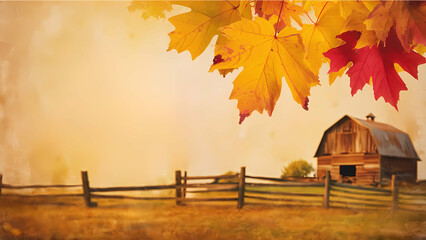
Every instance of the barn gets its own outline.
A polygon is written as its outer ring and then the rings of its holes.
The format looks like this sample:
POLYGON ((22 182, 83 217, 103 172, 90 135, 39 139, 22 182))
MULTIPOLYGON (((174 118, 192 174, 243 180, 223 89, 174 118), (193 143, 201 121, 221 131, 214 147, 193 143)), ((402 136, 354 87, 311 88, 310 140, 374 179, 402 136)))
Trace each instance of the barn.
POLYGON ((389 182, 392 174, 396 174, 401 179, 408 181, 417 181, 417 161, 420 161, 408 134, 389 125, 375 121, 375 116, 370 113, 365 120, 346 115, 324 132, 323 136, 315 155, 317 159, 317 176, 323 180, 327 170, 330 170, 332 180, 363 185, 368 185, 389 182))

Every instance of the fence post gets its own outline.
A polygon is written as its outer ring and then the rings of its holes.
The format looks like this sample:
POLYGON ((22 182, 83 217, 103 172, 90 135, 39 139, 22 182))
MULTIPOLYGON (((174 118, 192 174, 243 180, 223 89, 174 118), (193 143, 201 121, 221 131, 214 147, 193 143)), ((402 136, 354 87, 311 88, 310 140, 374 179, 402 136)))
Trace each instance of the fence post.
POLYGON ((398 200, 399 190, 397 184, 397 176, 394 174, 392 174, 391 182, 391 186, 392 202, 392 212, 396 212, 398 209, 398 200))
POLYGON ((2 179, 3 175, 1 173, 0 176, 0 196, 2 192, 2 179))
POLYGON ((182 183, 182 179, 181 172, 182 171, 178 170, 175 172, 176 188, 176 204, 179 205, 183 205, 182 202, 182 189, 181 187, 182 183))
POLYGON ((91 202, 90 189, 90 188, 87 171, 81 171, 82 183, 83 190, 83 194, 86 206, 89 207, 96 207, 97 205, 97 203, 95 202, 91 202))
POLYGON ((325 208, 329 208, 329 202, 330 184, 331 178, 330 174, 330 170, 327 170, 326 173, 324 185, 324 192, 323 207, 325 208))
POLYGON ((238 194, 238 203, 237 207, 240 209, 242 208, 244 204, 244 200, 245 184, 245 174, 246 170, 245 167, 241 167, 239 177, 238 194))
POLYGON ((186 195, 186 191, 187 177, 187 171, 184 171, 184 179, 183 183, 185 186, 183 189, 183 199, 185 199, 186 195))

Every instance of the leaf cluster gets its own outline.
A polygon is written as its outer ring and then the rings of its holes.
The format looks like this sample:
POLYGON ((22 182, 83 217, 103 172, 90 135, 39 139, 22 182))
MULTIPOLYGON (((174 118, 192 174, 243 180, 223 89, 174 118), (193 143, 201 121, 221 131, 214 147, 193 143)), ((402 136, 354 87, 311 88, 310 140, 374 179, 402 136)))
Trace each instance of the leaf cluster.
POLYGON ((217 71, 224 76, 236 69, 243 68, 234 81, 230 99, 237 99, 240 113, 240 123, 254 111, 261 113, 265 110, 271 115, 280 96, 283 77, 295 101, 308 111, 310 88, 319 85, 318 75, 323 63, 331 63, 328 77, 331 85, 337 77, 345 73, 349 76, 352 96, 367 84, 373 86, 375 100, 381 97, 397 109, 400 91, 408 90, 397 72, 406 71, 417 79, 417 67, 426 62, 423 55, 426 43, 426 2, 420 1, 307 1, 289 0, 273 1, 251 0, 229 1, 189 1, 133 2, 129 9, 134 10, 142 10, 144 19, 150 16, 166 18, 164 13, 171 11, 173 5, 181 5, 192 10, 167 18, 176 28, 169 34, 170 38, 169 50, 175 49, 178 53, 189 51, 193 60, 203 53, 212 40, 216 36, 213 62, 209 71, 217 71))

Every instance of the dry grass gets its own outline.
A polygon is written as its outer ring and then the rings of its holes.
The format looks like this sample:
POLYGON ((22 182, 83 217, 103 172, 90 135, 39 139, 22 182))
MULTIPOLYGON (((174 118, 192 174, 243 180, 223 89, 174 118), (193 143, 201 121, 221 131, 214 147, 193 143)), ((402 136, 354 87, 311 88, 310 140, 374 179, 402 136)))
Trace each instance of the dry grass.
POLYGON ((320 239, 426 239, 426 214, 413 212, 399 212, 393 215, 387 211, 356 211, 340 209, 327 209, 311 207, 292 207, 264 205, 247 205, 241 210, 236 209, 235 203, 188 204, 187 206, 177 206, 171 201, 97 200, 100 207, 91 209, 85 208, 81 198, 46 199, 34 198, 20 198, 1 196, 0 201, 0 239, 153 239, 204 239, 320 239))

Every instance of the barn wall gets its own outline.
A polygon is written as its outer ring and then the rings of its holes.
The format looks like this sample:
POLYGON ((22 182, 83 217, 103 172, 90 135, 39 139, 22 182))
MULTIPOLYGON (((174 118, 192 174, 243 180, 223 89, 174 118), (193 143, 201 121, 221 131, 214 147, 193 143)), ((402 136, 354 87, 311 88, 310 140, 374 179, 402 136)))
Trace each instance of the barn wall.
POLYGON ((354 179, 356 184, 363 185, 368 185, 374 182, 380 182, 380 156, 377 154, 346 154, 344 155, 338 155, 324 156, 318 157, 317 171, 317 175, 321 181, 324 179, 327 170, 330 170, 332 180, 337 180, 338 182, 342 182, 342 179, 340 175, 340 165, 356 165, 356 176, 354 179))
POLYGON ((382 179, 382 181, 390 181, 391 175, 395 174, 402 179, 410 181, 416 181, 417 179, 417 160, 410 159, 398 158, 382 156, 381 159, 381 164, 380 168, 382 179))
POLYGON ((335 154, 367 153, 377 153, 377 148, 373 139, 368 129, 365 127, 348 118, 343 119, 326 132, 324 137, 321 142, 316 156, 335 154))
POLYGON ((331 170, 332 167, 331 162, 331 156, 322 156, 317 158, 317 176, 320 181, 323 181, 325 175, 327 170, 331 170))

